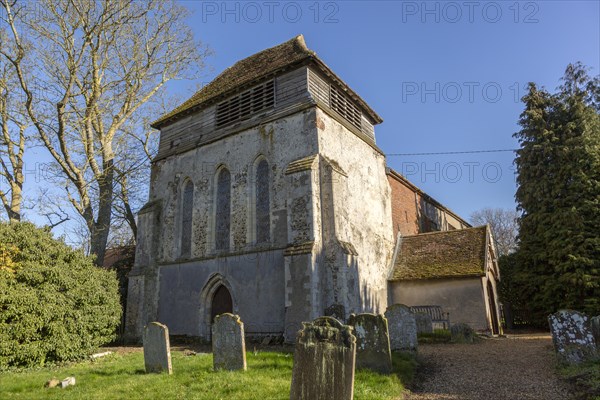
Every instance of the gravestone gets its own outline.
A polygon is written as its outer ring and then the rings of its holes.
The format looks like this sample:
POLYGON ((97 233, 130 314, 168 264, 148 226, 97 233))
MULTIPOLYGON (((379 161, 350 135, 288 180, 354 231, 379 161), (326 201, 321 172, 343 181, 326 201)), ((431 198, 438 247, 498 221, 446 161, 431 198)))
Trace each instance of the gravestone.
POLYGON ((590 323, 586 315, 576 311, 566 310, 560 310, 554 314, 551 314, 548 318, 554 346, 560 361, 569 364, 578 364, 597 356, 597 352, 595 340, 590 327, 590 323))
POLYGON ((224 370, 246 370, 246 357, 244 331, 244 326, 239 317, 239 316, 228 313, 215 316, 215 321, 212 327, 212 337, 213 365, 215 370, 223 369, 224 370))
POLYGON ((167 326, 159 323, 160 322, 151 322, 144 328, 143 337, 143 346, 145 369, 147 373, 156 373, 167 372, 168 374, 172 374, 171 356, 170 351, 169 332, 167 326))
POLYGON ((451 343, 474 343, 476 334, 474 330, 468 324, 464 323, 458 323, 451 326, 450 330, 451 336, 451 343))
POLYGON ((345 309, 343 305, 339 304, 333 304, 325 309, 324 317, 325 316, 334 317, 343 323, 345 320, 345 309))
POLYGON ((590 319, 590 324, 592 332, 593 337, 594 336, 597 348, 600 352, 600 316, 595 316, 590 319))
POLYGON ((366 313, 362 314, 351 314, 348 320, 348 324, 354 328, 354 334, 356 338, 356 368, 366 368, 380 373, 387 374, 391 373, 392 369, 392 363, 389 337, 387 319, 382 315, 378 315, 366 313))
POLYGON ((344 325, 336 319, 331 317, 320 317, 311 322, 303 322, 303 329, 297 333, 290 396, 290 400, 353 400, 353 395, 356 347, 356 339, 350 326, 344 325))
POLYGON ((401 304, 395 304, 388 307, 385 313, 388 323, 391 350, 408 350, 412 351, 417 350, 417 330, 415 316, 410 310, 408 306, 401 304))
POLYGON ((63 389, 69 386, 73 386, 76 384, 76 380, 75 377, 68 377, 66 378, 60 382, 61 388, 63 388, 63 389))
POLYGON ((422 333, 429 334, 433 333, 433 326, 432 319, 430 315, 425 313, 415 313, 415 319, 416 323, 417 331, 418 334, 422 333))

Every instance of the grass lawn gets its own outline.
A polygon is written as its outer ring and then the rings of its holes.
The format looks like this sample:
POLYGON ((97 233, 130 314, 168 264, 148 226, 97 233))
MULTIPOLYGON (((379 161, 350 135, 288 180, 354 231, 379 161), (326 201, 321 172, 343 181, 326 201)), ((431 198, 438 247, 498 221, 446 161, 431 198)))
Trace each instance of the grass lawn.
MULTIPOLYGON (((289 399, 289 393, 293 361, 292 354, 283 352, 247 352, 248 371, 244 372, 212 371, 212 354, 199 354, 195 356, 185 356, 182 351, 172 351, 173 375, 145 374, 142 351, 112 354, 98 360, 42 369, 0 373, 0 399, 163 399, 204 399, 208 400, 231 399, 289 399), (76 385, 65 389, 56 388, 50 389, 44 388, 45 382, 53 378, 63 379, 73 375, 76 379, 76 385)), ((408 354, 393 354, 394 374, 388 376, 361 370, 356 372, 355 387, 355 400, 379 399, 400 399, 404 384, 412 380, 416 366, 414 358, 408 354)))
POLYGON ((559 371, 564 378, 573 385, 574 397, 577 400, 600 400, 600 359, 594 361, 590 361, 580 365, 564 366, 559 366, 559 371))

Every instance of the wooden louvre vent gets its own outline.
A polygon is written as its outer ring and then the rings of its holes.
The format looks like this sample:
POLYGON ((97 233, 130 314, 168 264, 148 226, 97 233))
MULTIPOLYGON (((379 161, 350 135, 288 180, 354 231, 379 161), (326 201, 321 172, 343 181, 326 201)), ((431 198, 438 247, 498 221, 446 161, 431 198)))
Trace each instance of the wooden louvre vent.
POLYGON ((236 122, 242 121, 247 119, 258 112, 273 107, 275 103, 274 81, 271 80, 241 93, 217 105, 216 114, 216 127, 219 128, 230 124, 236 122))
POLYGON ((341 92, 336 88, 332 85, 330 85, 330 105, 332 109, 338 113, 355 127, 361 130, 361 119, 362 115, 358 108, 341 92))

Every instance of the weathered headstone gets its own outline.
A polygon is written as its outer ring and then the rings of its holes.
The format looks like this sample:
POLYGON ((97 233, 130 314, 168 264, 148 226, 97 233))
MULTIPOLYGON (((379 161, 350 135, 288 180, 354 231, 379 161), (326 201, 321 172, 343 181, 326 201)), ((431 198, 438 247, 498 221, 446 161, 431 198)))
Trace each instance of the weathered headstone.
POLYGON ((55 388, 59 387, 64 389, 68 387, 69 386, 73 386, 77 383, 75 377, 68 377, 63 380, 62 381, 55 378, 52 379, 46 382, 45 387, 48 388, 55 388))
POLYGON ((565 363, 572 364, 577 364, 596 357, 597 353, 596 345, 594 337, 590 328, 590 323, 588 317, 584 314, 570 310, 560 310, 554 314, 551 314, 548 319, 555 349, 560 360, 565 363))
POLYGON ((476 334, 474 330, 468 324, 462 323, 458 323, 451 326, 450 330, 451 336, 451 343, 474 343, 476 334))
POLYGON ((171 356, 170 351, 169 332, 167 326, 164 325, 157 322, 151 322, 144 328, 143 337, 143 345, 145 368, 147 373, 156 372, 167 372, 168 374, 172 374, 171 356))
POLYGON ((385 313, 388 322, 391 350, 417 350, 417 330, 415 316, 408 306, 401 304, 395 304, 388 307, 385 313))
POLYGON ((353 400, 353 395, 356 349, 356 339, 350 326, 344 325, 336 319, 331 317, 320 317, 311 322, 304 322, 302 330, 297 333, 290 397, 291 400, 353 400))
POLYGON ((600 315, 598 316, 592 317, 590 320, 590 324, 592 332, 593 337, 594 336, 597 348, 600 353, 600 315))
POLYGON ((244 332, 244 326, 239 317, 239 316, 228 313, 216 316, 212 329, 212 337, 213 365, 215 370, 223 369, 224 370, 246 370, 246 356, 244 332))
POLYGON ((370 369, 377 372, 388 374, 392 372, 392 363, 387 319, 382 315, 378 315, 365 313, 363 314, 351 314, 348 320, 348 324, 354 328, 354 334, 356 338, 356 368, 363 368, 370 369))
POLYGON ((417 329, 417 333, 419 334, 424 333, 429 334, 433 333, 433 326, 432 319, 430 315, 426 313, 415 313, 415 318, 417 329))
POLYGON ((73 386, 76 384, 76 380, 75 377, 68 377, 66 378, 60 382, 61 388, 63 388, 63 389, 69 386, 73 386))
POLYGON ((343 305, 339 304, 333 304, 325 309, 325 311, 324 315, 326 316, 333 317, 337 319, 341 322, 343 323, 345 320, 345 308, 343 305))

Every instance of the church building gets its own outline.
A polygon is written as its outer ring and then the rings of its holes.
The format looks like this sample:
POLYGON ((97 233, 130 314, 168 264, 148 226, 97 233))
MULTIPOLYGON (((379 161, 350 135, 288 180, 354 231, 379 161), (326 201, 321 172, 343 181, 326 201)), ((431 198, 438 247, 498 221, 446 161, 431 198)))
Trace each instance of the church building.
MULTIPOLYGON (((299 37, 235 63, 173 111, 153 123, 153 127, 160 130, 160 145, 152 166, 149 201, 138 213, 138 240, 134 267, 129 276, 126 331, 130 339, 139 338, 146 323, 157 320, 167 325, 171 334, 195 336, 210 340, 212 319, 223 311, 239 314, 250 336, 283 336, 288 341, 293 340, 302 323, 330 313, 344 319, 351 313, 383 313, 388 305, 403 301, 408 305, 424 305, 431 287, 418 281, 415 290, 414 276, 404 273, 408 253, 420 247, 402 245, 435 230, 440 237, 455 231, 479 229, 477 234, 458 240, 456 246, 463 246, 473 238, 480 245, 465 247, 466 259, 450 260, 456 264, 469 263, 470 268, 459 266, 437 277, 435 268, 445 271, 448 258, 436 258, 425 278, 434 283, 469 279, 470 301, 481 317, 472 321, 476 329, 493 331, 498 322, 496 285, 499 275, 491 236, 487 227, 475 228, 411 184, 405 178, 386 167, 385 154, 376 146, 374 126, 382 122, 381 117, 324 63, 299 37), (474 267, 473 259, 482 260, 474 267)), ((452 304, 451 322, 460 322, 461 304, 452 304)), ((459 284, 446 294, 453 298, 465 288, 459 284)), ((439 295, 432 304, 445 306, 439 295)))

